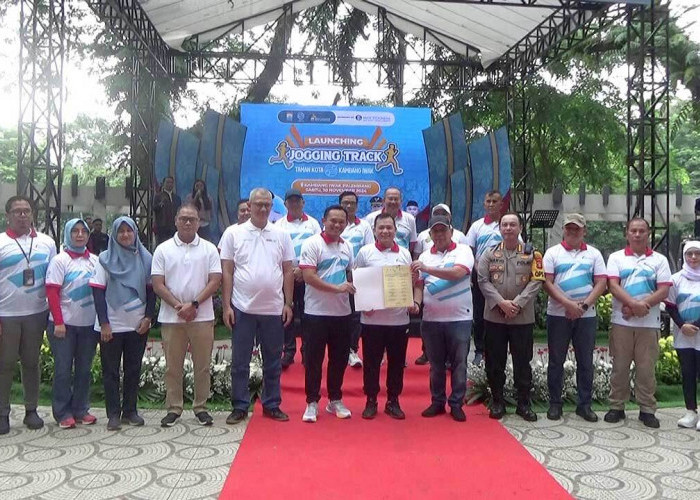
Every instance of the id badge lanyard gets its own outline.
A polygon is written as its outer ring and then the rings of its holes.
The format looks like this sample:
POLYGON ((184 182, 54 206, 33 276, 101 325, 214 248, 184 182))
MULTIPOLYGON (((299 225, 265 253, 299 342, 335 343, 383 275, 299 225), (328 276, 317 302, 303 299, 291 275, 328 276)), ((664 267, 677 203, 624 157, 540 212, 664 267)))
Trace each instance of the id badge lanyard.
POLYGON ((27 263, 27 268, 23 272, 23 286, 34 286, 35 278, 34 270, 30 266, 31 257, 33 249, 33 245, 34 237, 31 237, 30 244, 29 253, 27 254, 22 247, 19 241, 15 240, 23 255, 27 263))

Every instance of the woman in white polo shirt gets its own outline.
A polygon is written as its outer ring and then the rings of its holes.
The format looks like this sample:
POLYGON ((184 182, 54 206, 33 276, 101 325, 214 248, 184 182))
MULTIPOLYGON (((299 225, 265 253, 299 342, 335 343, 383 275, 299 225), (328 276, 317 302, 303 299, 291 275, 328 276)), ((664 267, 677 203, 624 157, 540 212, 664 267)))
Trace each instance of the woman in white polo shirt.
POLYGON ((119 430, 122 423, 139 426, 144 424, 143 418, 138 415, 136 407, 142 362, 155 305, 155 298, 150 279, 152 257, 138 238, 136 225, 131 218, 122 215, 113 222, 107 250, 100 254, 94 277, 90 281, 97 314, 94 330, 101 333, 100 353, 109 430, 119 430), (123 363, 123 377, 122 395, 120 399, 120 367, 123 363))
POLYGON ((46 278, 47 296, 51 313, 47 330, 52 353, 54 357, 54 370, 52 406, 53 415, 61 428, 74 428, 78 422, 87 425, 96 423, 96 418, 89 413, 89 391, 91 383, 91 368, 98 340, 93 328, 95 312, 92 294, 88 284, 94 272, 98 257, 89 253, 86 247, 89 235, 88 225, 82 220, 77 218, 67 221, 64 231, 64 250, 49 263, 46 278))

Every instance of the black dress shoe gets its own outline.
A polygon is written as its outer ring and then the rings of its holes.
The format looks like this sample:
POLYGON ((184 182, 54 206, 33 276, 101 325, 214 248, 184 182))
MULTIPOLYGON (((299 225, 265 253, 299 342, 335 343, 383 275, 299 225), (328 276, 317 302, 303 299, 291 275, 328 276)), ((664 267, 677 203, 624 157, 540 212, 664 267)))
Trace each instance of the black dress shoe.
POLYGON ((489 418, 500 420, 505 416, 506 410, 504 402, 500 401, 492 401, 489 414, 489 418))
POLYGON ((39 416, 35 410, 31 410, 26 412, 23 421, 24 425, 29 429, 34 430, 40 429, 44 426, 44 422, 39 416))
POLYGON ((530 406, 519 406, 516 410, 516 414, 522 417, 525 421, 532 422, 537 421, 537 416, 531 408, 530 406))
POLYGON ((655 415, 650 413, 640 412, 638 417, 641 422, 647 427, 657 429, 660 427, 660 422, 655 416, 655 415))
POLYGON ((118 415, 113 415, 108 418, 107 429, 109 431, 117 431, 121 429, 121 420, 118 415))
POLYGON ((282 368, 287 368, 292 364, 294 363, 294 354, 290 353, 286 353, 282 356, 281 360, 281 364, 282 368))
POLYGON ((604 417, 604 421, 608 423, 616 423, 620 421, 625 419, 626 417, 624 410, 619 410, 611 409, 606 413, 604 417))
POLYGON ((288 421, 289 419, 288 415, 282 411, 278 408, 268 409, 263 407, 263 415, 274 420, 282 422, 288 421))
POLYGON ((236 424, 244 420, 247 416, 247 412, 243 410, 238 409, 234 409, 229 415, 226 419, 226 423, 230 425, 236 424))
POLYGON ((8 434, 10 430, 9 416, 0 416, 0 435, 8 434))
POLYGON ((428 418, 433 417, 440 415, 447 413, 446 412, 444 405, 432 404, 422 412, 421 415, 428 418))
POLYGON ((398 401, 388 401, 383 412, 395 419, 401 420, 405 419, 405 414, 399 405, 398 401))
POLYGON ((368 399, 365 407, 361 415, 363 419, 372 419, 376 417, 378 405, 376 400, 370 400, 368 399))
MULTIPOLYGON (((548 410, 547 413, 547 419, 555 421, 561 419, 562 415, 562 407, 558 405, 551 405, 548 410)), ((577 412, 578 414, 578 409, 577 412)))
POLYGON ((429 363, 429 361, 425 353, 423 353, 415 360, 415 364, 418 365, 425 365, 429 363))
POLYGON ((460 407, 451 407, 451 408, 450 412, 453 419, 454 420, 458 422, 465 422, 466 420, 466 415, 462 408, 460 407))
POLYGON ((596 413, 592 411, 591 407, 578 407, 576 410, 576 414, 585 420, 589 422, 598 422, 598 417, 596 413))

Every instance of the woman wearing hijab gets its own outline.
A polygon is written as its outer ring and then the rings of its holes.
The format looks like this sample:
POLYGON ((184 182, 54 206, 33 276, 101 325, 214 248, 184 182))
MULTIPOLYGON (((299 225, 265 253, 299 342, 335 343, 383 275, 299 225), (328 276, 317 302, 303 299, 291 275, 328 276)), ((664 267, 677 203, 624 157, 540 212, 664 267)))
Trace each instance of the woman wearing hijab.
POLYGON ((144 424, 143 418, 138 415, 136 406, 142 362, 155 305, 155 295, 150 285, 151 265, 152 257, 137 237, 137 226, 131 218, 124 216, 114 220, 107 250, 100 254, 95 274, 90 281, 97 317, 94 329, 100 332, 100 351, 108 421, 107 430, 119 430, 122 423, 139 426, 144 424), (120 367, 123 363, 124 374, 122 392, 120 399, 120 367))
POLYGON ((212 201, 208 194, 205 182, 201 179, 197 179, 193 186, 192 192, 186 196, 185 204, 192 204, 197 207, 200 220, 199 223, 198 235, 205 239, 209 239, 209 227, 211 219, 213 202, 212 201))
POLYGON ((96 423, 96 417, 89 413, 89 393, 91 382, 91 368, 96 348, 98 337, 93 330, 95 315, 93 300, 88 283, 94 272, 98 257, 88 251, 86 247, 89 235, 88 225, 82 220, 77 218, 67 221, 64 231, 64 249, 49 264, 46 277, 46 288, 50 311, 49 323, 47 329, 48 337, 54 359, 54 368, 52 408, 54 417, 62 429, 73 428, 79 423, 89 425, 96 423))
POLYGON ((682 270, 672 276, 672 285, 666 303, 667 309, 673 321, 674 345, 677 352, 681 367, 683 393, 687 412, 678 422, 679 427, 700 429, 700 422, 697 411, 697 380, 700 375, 700 241, 690 241, 685 244, 683 254, 684 262, 682 270))

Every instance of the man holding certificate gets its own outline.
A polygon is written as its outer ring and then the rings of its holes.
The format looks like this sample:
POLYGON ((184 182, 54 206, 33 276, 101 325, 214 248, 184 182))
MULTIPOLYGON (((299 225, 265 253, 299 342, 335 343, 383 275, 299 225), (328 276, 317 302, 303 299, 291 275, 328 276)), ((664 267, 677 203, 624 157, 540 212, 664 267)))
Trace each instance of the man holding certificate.
POLYGON ((432 216, 429 222, 430 236, 434 244, 429 250, 424 251, 412 265, 412 271, 420 273, 414 287, 414 307, 424 303, 421 333, 430 365, 430 375, 431 405, 421 413, 425 417, 433 417, 445 413, 445 403, 449 403, 452 418, 460 423, 466 421, 466 416, 462 408, 466 391, 467 368, 466 361, 468 352, 472 319, 472 303, 470 274, 474 264, 474 258, 470 247, 452 242, 452 229, 449 218, 442 215, 432 216), (446 398, 446 362, 452 366, 450 399, 446 398))
MULTIPOLYGON (((386 350, 388 364, 386 384, 387 392, 387 401, 384 412, 394 419, 405 419, 405 415, 399 404, 399 397, 403 388, 403 377, 408 339, 409 311, 417 313, 419 308, 414 303, 411 308, 401 307, 362 311, 361 316, 364 364, 363 369, 363 388, 367 399, 362 418, 371 419, 377 415, 377 398, 380 388, 379 379, 382 358, 386 350)), ((395 240, 396 232, 395 220, 390 214, 378 214, 374 221, 374 230, 376 243, 368 244, 361 248, 355 260, 355 269, 370 267, 381 267, 403 265, 408 267, 411 263, 411 257, 408 250, 399 246, 395 240)))
POLYGON ((340 237, 347 224, 347 212, 341 205, 332 205, 326 209, 323 218, 324 231, 305 240, 302 246, 299 264, 306 285, 305 296, 305 324, 307 335, 307 345, 305 359, 305 386, 307 405, 303 418, 304 422, 317 422, 323 364, 326 348, 328 348, 327 387, 329 400, 326 411, 342 419, 349 418, 352 414, 342 402, 342 384, 350 350, 350 324, 351 311, 349 295, 356 290, 347 279, 347 271, 351 269, 353 261, 352 246, 340 237))

